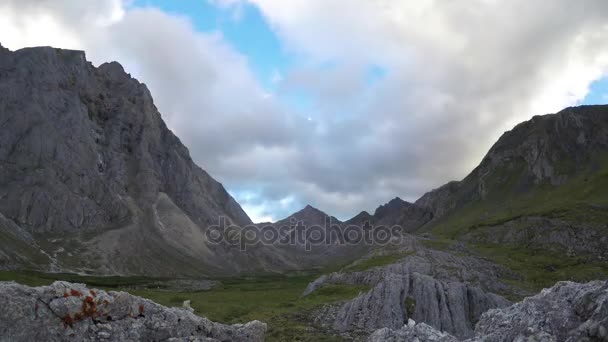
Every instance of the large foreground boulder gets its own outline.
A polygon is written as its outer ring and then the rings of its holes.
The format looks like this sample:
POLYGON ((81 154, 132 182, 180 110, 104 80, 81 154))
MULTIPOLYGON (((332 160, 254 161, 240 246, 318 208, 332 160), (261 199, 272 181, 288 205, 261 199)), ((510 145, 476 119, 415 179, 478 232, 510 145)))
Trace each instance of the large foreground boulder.
MULTIPOLYGON (((476 326, 474 337, 465 341, 470 342, 490 342, 525 341, 549 342, 558 341, 570 342, 587 341, 608 341, 608 281, 594 281, 584 284, 569 282, 560 282, 536 295, 506 308, 490 310, 483 314, 476 326)), ((399 329, 382 328, 376 331, 368 338, 370 342, 390 341, 447 342, 454 342, 460 340, 423 323, 417 324, 411 321, 399 329)))
POLYGON ((58 281, 49 286, 30 287, 11 282, 0 282, 0 341, 98 341, 102 340, 115 341, 263 341, 267 325, 258 321, 253 321, 246 324, 227 325, 213 322, 203 317, 197 316, 187 309, 165 307, 148 300, 122 292, 106 291, 88 288, 83 284, 75 284, 58 281))

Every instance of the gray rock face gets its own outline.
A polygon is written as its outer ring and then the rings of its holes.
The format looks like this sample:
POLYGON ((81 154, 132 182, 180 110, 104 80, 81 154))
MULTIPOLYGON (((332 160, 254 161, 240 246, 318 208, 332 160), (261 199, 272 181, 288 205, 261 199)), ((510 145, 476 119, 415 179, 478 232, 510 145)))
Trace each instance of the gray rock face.
MULTIPOLYGON (((569 282, 560 282, 551 288, 543 290, 540 294, 526 298, 521 302, 505 308, 489 310, 482 315, 475 328, 475 336, 465 341, 470 342, 491 342, 536 341, 544 342, 561 341, 567 342, 590 341, 608 341, 608 281, 595 281, 584 284, 569 282)), ((450 342, 460 340, 423 323, 419 324, 410 322, 399 329, 382 328, 376 331, 367 340, 371 342, 388 341, 409 341, 430 342, 441 341, 450 342)))
POLYGON ((475 329, 475 340, 492 342, 533 340, 538 341, 608 341, 608 281, 595 281, 584 284, 580 284, 572 282, 560 282, 551 288, 543 290, 540 294, 525 299, 521 302, 504 309, 487 311, 481 318, 475 329))
POLYGON ((151 301, 122 292, 118 292, 89 289, 84 285, 64 282, 56 282, 49 286, 32 288, 12 282, 0 282, 0 341, 232 341, 249 341, 260 342, 264 340, 266 324, 255 320, 246 324, 228 325, 216 323, 195 315, 190 310, 179 308, 166 308, 151 301))
POLYGON ((418 205, 404 201, 398 197, 383 205, 379 206, 376 210, 373 216, 376 225, 401 225, 404 230, 410 232, 422 226, 433 218, 433 213, 428 209, 418 205))
POLYGON ((327 306, 316 314, 317 323, 324 324, 337 331, 365 331, 370 332, 383 327, 397 329, 410 319, 424 323, 462 338, 472 336, 475 324, 486 310, 493 308, 504 307, 510 304, 507 300, 490 292, 503 292, 506 287, 499 279, 504 270, 488 262, 471 257, 453 255, 449 253, 427 249, 416 243, 415 239, 410 242, 415 254, 408 255, 396 263, 359 272, 338 272, 323 276, 309 284, 303 295, 307 295, 327 284, 370 285, 370 290, 345 303, 327 306))
POLYGON ((447 333, 444 333, 424 323, 417 324, 413 321, 410 320, 406 326, 398 330, 394 330, 387 328, 383 328, 376 331, 368 337, 368 342, 403 342, 407 341, 420 342, 456 342, 459 340, 447 333))
POLYGON ((193 162, 187 149, 165 125, 145 85, 132 78, 115 62, 103 64, 97 68, 87 61, 83 52, 41 47, 14 51, 0 49, 0 234, 0 268, 35 265, 46 270, 93 271, 100 273, 173 275, 206 272, 233 272, 240 269, 264 268, 247 257, 226 257, 234 252, 224 246, 210 246, 204 234, 208 226, 217 223, 219 217, 225 217, 228 223, 243 225, 252 223, 242 209, 223 187, 193 162))

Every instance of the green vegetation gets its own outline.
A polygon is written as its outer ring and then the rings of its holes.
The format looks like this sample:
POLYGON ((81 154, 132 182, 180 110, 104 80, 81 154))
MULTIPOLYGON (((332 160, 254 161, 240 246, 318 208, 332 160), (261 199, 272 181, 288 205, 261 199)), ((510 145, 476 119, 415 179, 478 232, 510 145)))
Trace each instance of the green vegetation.
POLYGON ((562 219, 567 222, 579 223, 604 224, 608 221, 608 177, 608 165, 599 170, 580 174, 559 186, 544 184, 539 185, 526 192, 516 192, 509 190, 515 187, 513 179, 516 171, 510 176, 501 176, 502 182, 494 181, 488 181, 488 187, 495 186, 492 192, 482 201, 475 201, 468 204, 437 222, 431 229, 432 234, 446 238, 455 239, 462 235, 484 227, 498 225, 524 216, 539 216, 562 219))
POLYGON ((357 262, 345 267, 343 271, 354 272, 358 272, 367 270, 376 267, 383 266, 395 263, 401 259, 416 253, 412 251, 404 252, 382 255, 376 255, 366 259, 362 259, 357 262))
POLYGON ((448 239, 444 239, 438 238, 440 239, 423 239, 419 241, 426 247, 432 249, 444 251, 449 250, 449 247, 456 242, 456 241, 448 239))
MULTIPOLYGON (((569 256, 562 252, 555 252, 538 249, 532 249, 512 244, 478 244, 470 246, 473 250, 497 263, 505 266, 517 273, 522 279, 510 279, 505 282, 531 292, 537 292, 543 288, 550 287, 559 281, 568 280, 583 282, 599 279, 608 279, 608 263, 592 262, 581 256, 569 256)), ((518 300, 522 298, 514 298, 505 294, 512 299, 518 300)))
MULTIPOLYGON (((514 286, 532 292, 554 285, 556 281, 565 280, 583 281, 608 278, 608 263, 595 261, 589 262, 586 256, 569 256, 555 248, 540 249, 529 244, 525 238, 518 244, 503 244, 483 243, 479 241, 491 241, 490 237, 500 241, 500 235, 520 228, 524 237, 529 229, 534 229, 534 222, 514 221, 526 217, 540 217, 558 219, 569 223, 594 225, 598 230, 604 230, 608 221, 608 162, 600 163, 595 169, 580 173, 561 185, 540 184, 524 190, 519 183, 521 164, 514 161, 511 167, 499 170, 486 180, 485 187, 489 192, 483 200, 473 201, 444 217, 432 226, 427 227, 436 239, 421 241, 426 247, 445 251, 456 240, 477 241, 479 243, 467 243, 468 247, 476 254, 483 256, 514 271, 521 279, 505 280, 514 286), (499 229, 487 229, 509 223, 499 229), (462 239, 464 235, 473 240, 462 239)), ((570 170, 568 165, 562 165, 559 170, 570 170)))
POLYGON ((189 299, 196 313, 203 315, 212 320, 225 323, 242 323, 256 319, 270 324, 266 340, 273 341, 298 340, 305 341, 335 340, 334 336, 327 336, 320 332, 310 329, 310 324, 306 318, 307 313, 323 304, 353 298, 366 289, 365 287, 336 285, 326 286, 303 298, 299 298, 306 286, 316 276, 280 276, 276 275, 251 278, 235 278, 223 279, 221 285, 209 291, 176 294, 167 292, 151 291, 131 291, 133 294, 148 298, 167 306, 181 306, 184 300, 189 299))
POLYGON ((413 313, 414 314, 416 306, 416 302, 414 298, 409 296, 407 296, 404 301, 404 306, 408 317, 412 317, 413 313))
POLYGON ((300 297, 308 283, 316 278, 319 274, 295 275, 270 275, 251 277, 226 278, 220 279, 221 285, 208 291, 186 292, 179 292, 168 289, 145 288, 155 287, 159 279, 140 277, 93 277, 68 274, 49 274, 30 272, 0 271, 0 280, 13 280, 31 286, 47 285, 56 280, 85 283, 89 286, 110 290, 114 290, 128 288, 130 293, 149 299, 166 306, 181 306, 185 300, 191 300, 191 306, 195 309, 195 313, 215 321, 225 323, 242 323, 256 319, 269 324, 266 341, 336 341, 340 338, 328 334, 311 325, 308 316, 312 310, 328 303, 349 299, 368 289, 362 286, 328 285, 303 298, 300 297), (131 289, 135 287, 144 289, 131 289))
POLYGON ((152 285, 155 281, 164 280, 160 278, 138 277, 100 276, 91 276, 63 273, 43 273, 35 271, 27 271, 0 271, 0 281, 15 281, 19 283, 31 286, 37 286, 48 285, 57 280, 61 280, 76 283, 84 283, 91 287, 96 287, 106 289, 115 289, 128 287, 152 285))

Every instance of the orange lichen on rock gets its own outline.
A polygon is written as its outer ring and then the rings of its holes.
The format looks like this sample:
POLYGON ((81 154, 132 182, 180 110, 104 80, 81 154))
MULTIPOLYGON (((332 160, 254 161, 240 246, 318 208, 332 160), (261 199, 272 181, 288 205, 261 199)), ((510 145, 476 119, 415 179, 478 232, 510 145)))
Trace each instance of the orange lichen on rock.
POLYGON ((72 327, 73 325, 73 321, 72 317, 68 314, 67 314, 62 318, 62 322, 63 322, 65 327, 69 326, 72 327))
POLYGON ((92 297, 90 296, 86 296, 82 304, 82 312, 84 315, 88 317, 92 317, 96 315, 97 311, 96 310, 96 304, 92 297))

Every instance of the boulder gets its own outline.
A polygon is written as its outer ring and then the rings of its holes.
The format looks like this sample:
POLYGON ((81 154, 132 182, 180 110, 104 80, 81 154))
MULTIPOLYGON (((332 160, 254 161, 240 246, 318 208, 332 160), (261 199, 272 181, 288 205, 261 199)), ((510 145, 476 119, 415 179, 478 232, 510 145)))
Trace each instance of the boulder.
POLYGON ((263 341, 267 324, 258 321, 254 321, 244 324, 227 325, 214 322, 194 314, 189 309, 164 307, 149 300, 121 292, 88 289, 85 285, 58 281, 48 286, 30 287, 11 282, 0 282, 0 341, 7 341, 172 341, 263 341))

